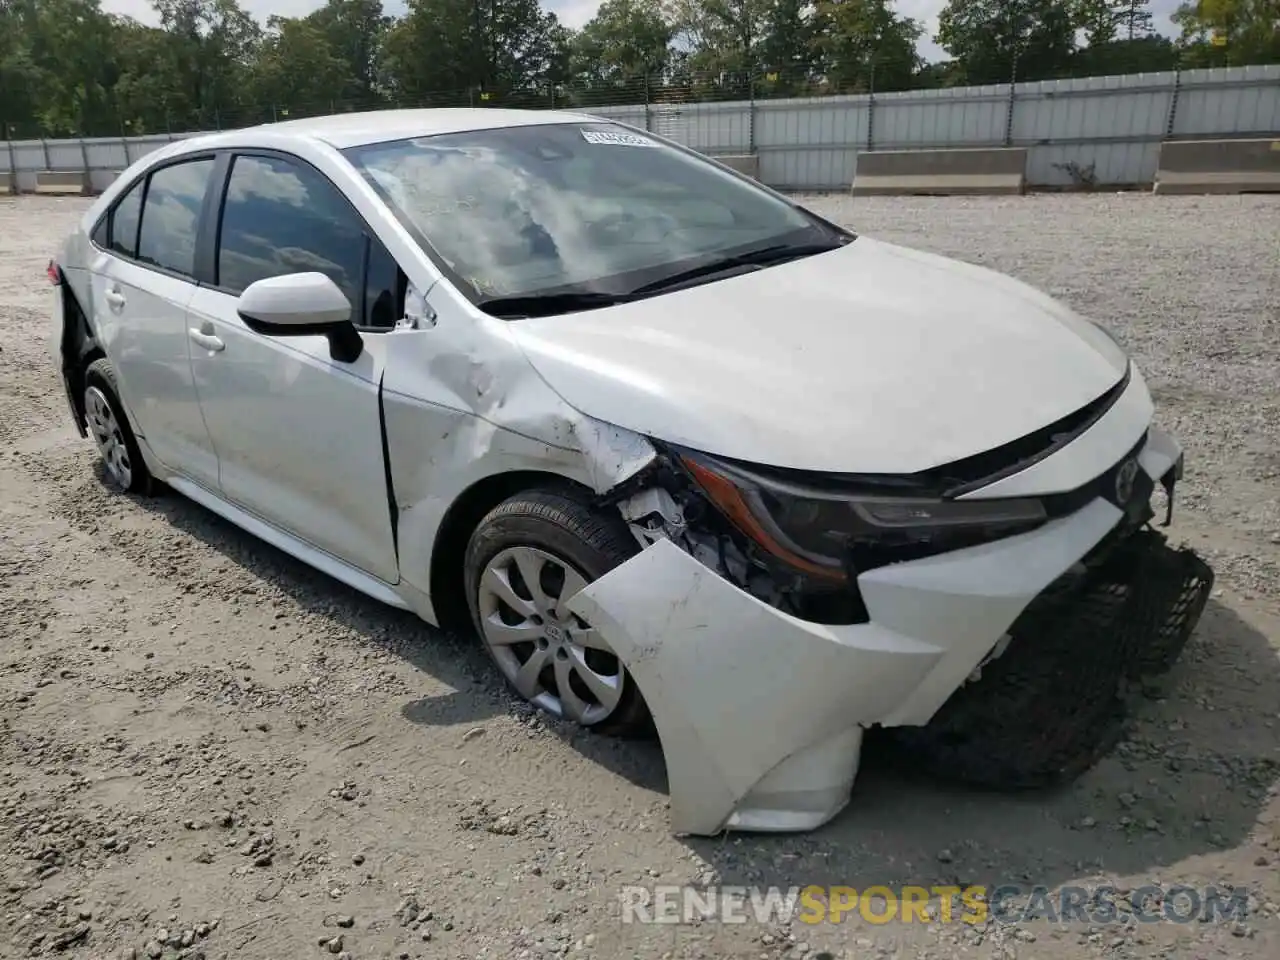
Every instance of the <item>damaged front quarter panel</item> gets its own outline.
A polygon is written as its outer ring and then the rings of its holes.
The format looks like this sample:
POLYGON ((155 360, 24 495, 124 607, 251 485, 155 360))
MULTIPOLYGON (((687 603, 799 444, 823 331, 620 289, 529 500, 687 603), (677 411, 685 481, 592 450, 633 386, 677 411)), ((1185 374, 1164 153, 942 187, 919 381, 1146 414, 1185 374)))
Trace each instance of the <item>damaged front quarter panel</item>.
POLYGON ((569 609, 592 624, 631 673, 653 713, 668 768, 672 828, 678 833, 712 835, 727 829, 794 831, 819 827, 846 806, 857 770, 863 730, 869 726, 923 725, 980 664, 1030 601, 1104 537, 1121 516, 1118 510, 1102 500, 1029 533, 994 543, 869 571, 858 579, 870 613, 869 623, 829 625, 802 620, 749 594, 666 536, 656 534, 639 554, 592 583, 568 602, 569 609))
POLYGON ((478 484, 515 475, 547 475, 577 482, 602 496, 638 474, 656 458, 656 451, 645 437, 595 420, 567 405, 530 367, 519 348, 504 336, 500 320, 480 326, 451 312, 447 301, 440 301, 439 317, 430 329, 397 331, 385 335, 392 339, 381 393, 390 489, 395 509, 401 581, 416 610, 430 622, 439 622, 431 590, 433 557, 445 517, 478 484))

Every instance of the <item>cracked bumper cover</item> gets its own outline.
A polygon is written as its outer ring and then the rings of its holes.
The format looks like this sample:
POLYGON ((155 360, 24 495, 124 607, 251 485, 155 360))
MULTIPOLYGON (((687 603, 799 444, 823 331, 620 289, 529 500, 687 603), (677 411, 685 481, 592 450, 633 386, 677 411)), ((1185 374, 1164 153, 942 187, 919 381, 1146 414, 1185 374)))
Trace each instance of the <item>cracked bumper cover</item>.
MULTIPOLYGON (((1028 605, 1104 538, 1124 516, 1119 509, 1101 498, 1035 531, 982 546, 868 571, 857 578, 871 621, 856 625, 824 625, 799 620, 746 594, 670 542, 662 539, 582 590, 568 606, 594 625, 626 666, 651 709, 663 747, 668 773, 672 830, 707 836, 728 829, 799 831, 822 826, 848 804, 865 726, 924 725, 978 666, 1028 605)), ((1155 482, 1181 466, 1181 450, 1171 437, 1153 428, 1138 462, 1155 482)))

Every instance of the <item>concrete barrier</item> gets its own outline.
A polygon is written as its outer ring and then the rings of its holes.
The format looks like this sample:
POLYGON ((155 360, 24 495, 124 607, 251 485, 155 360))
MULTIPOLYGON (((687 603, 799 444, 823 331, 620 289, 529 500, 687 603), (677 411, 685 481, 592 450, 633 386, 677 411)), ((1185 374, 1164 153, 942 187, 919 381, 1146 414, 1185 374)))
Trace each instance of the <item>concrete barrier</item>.
POLYGON ((1026 148, 976 148, 956 149, 858 152, 852 192, 855 196, 882 195, 951 195, 1018 194, 1025 192, 1027 155, 1026 148))
POLYGON ((759 158, 755 155, 722 155, 713 157, 714 159, 738 172, 757 180, 759 179, 759 158))
POLYGON ((14 178, 12 174, 8 172, 0 173, 0 194, 14 194, 17 192, 13 182, 14 178))
POLYGON ((83 195, 87 192, 87 179, 84 171, 46 171, 37 171, 35 178, 35 193, 40 194, 83 195))
POLYGON ((120 175, 121 170, 92 169, 89 173, 89 193, 94 196, 102 195, 120 175))
POLYGON ((1161 194, 1232 194, 1256 192, 1280 192, 1280 138, 1219 140, 1169 141, 1162 143, 1153 192, 1161 194))

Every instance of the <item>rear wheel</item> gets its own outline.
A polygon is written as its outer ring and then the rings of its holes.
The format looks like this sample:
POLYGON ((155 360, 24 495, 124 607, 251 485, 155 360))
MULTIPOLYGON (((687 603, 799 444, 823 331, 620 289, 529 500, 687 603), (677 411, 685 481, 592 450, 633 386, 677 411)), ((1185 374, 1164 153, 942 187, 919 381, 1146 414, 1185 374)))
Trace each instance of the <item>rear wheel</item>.
POLYGON ((100 358, 88 366, 85 375, 84 406, 87 426, 102 459, 108 478, 123 491, 144 495, 152 492, 154 481, 145 464, 138 443, 125 414, 120 399, 114 370, 107 358, 100 358))
POLYGON ((475 626, 489 654, 511 687, 525 700, 548 714, 572 721, 595 732, 617 736, 645 736, 653 731, 648 710, 634 681, 591 624, 567 610, 565 604, 579 590, 635 554, 640 547, 621 519, 593 510, 582 495, 571 489, 529 491, 513 496, 491 511, 473 531, 465 557, 466 594, 475 626))

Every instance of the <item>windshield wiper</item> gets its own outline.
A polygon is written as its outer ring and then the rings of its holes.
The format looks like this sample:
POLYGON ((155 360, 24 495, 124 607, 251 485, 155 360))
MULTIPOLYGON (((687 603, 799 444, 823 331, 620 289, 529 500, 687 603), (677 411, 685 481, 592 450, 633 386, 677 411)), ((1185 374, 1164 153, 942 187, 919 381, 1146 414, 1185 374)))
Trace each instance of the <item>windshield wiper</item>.
POLYGON ((563 291, 505 297, 494 297, 479 300, 476 305, 490 315, 505 319, 513 319, 555 315, 612 306, 633 299, 630 294, 615 294, 592 291, 563 291))
POLYGON ((639 300, 656 293, 672 289, 736 269, 780 263, 838 249, 853 239, 849 238, 819 243, 774 245, 734 256, 722 257, 711 262, 680 271, 621 293, 563 290, 512 296, 480 299, 475 305, 492 316, 505 319, 514 319, 556 315, 601 308, 639 300))
POLYGON ((708 263, 677 272, 630 290, 628 296, 635 297, 670 289, 704 278, 743 267, 772 265, 838 249, 851 242, 851 238, 842 240, 803 244, 779 244, 732 256, 720 258, 708 263))

